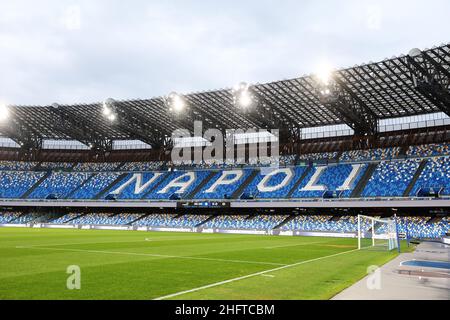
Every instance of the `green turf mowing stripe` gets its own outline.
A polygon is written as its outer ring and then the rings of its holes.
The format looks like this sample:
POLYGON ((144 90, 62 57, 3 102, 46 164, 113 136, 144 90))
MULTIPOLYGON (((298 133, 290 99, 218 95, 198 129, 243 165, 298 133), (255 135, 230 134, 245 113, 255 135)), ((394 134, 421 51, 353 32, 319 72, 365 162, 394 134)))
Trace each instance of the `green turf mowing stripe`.
POLYGON ((153 300, 163 300, 173 298, 181 295, 198 291, 214 287, 233 282, 253 277, 266 274, 272 272, 308 263, 325 259, 357 251, 359 249, 354 249, 352 250, 346 251, 334 254, 303 261, 298 262, 293 264, 286 265, 279 267, 243 276, 218 282, 203 286, 187 290, 156 298, 153 300))
POLYGON ((286 266, 286 264, 267 262, 240 260, 221 259, 213 258, 198 257, 186 256, 166 255, 158 254, 136 253, 130 252, 108 251, 96 250, 74 249, 52 248, 50 247, 18 246, 15 248, 22 249, 32 249, 43 250, 58 251, 81 252, 91 253, 110 254, 142 256, 168 258, 185 259, 223 262, 240 263, 252 264, 271 265, 286 266))
POLYGON ((264 248, 266 249, 272 249, 288 247, 299 246, 309 245, 318 244, 323 244, 329 242, 328 239, 327 241, 323 241, 307 242, 299 244, 294 244, 282 245, 267 247, 264 248))

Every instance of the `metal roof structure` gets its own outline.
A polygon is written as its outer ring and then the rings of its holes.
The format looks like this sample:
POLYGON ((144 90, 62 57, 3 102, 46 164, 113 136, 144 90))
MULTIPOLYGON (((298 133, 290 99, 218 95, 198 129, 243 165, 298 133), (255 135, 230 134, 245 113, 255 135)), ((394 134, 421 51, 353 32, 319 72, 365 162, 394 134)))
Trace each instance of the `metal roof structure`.
POLYGON ((182 127, 192 131, 194 120, 201 120, 205 128, 231 129, 266 128, 288 128, 289 130, 328 125, 347 124, 358 134, 372 134, 377 132, 377 120, 439 112, 443 112, 450 116, 450 43, 422 51, 414 49, 408 54, 374 63, 333 71, 331 83, 324 87, 314 75, 268 83, 251 85, 249 87, 257 102, 256 109, 250 112, 242 110, 235 105, 233 89, 227 89, 193 93, 182 95, 189 109, 178 117, 168 110, 165 96, 145 100, 109 101, 117 117, 115 121, 108 120, 102 112, 104 103, 40 106, 9 106, 10 120, 0 125, 0 134, 4 137, 9 137, 21 145, 38 149, 44 139, 61 139, 74 140, 106 150, 113 140, 140 140, 155 147, 162 146, 175 129, 182 127))

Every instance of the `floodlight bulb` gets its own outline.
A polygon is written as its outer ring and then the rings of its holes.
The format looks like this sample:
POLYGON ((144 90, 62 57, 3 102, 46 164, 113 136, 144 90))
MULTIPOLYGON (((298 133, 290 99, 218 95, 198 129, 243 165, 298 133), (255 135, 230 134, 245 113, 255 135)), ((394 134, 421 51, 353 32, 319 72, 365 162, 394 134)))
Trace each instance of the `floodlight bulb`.
POLYGON ((8 107, 4 104, 0 104, 0 121, 3 121, 9 118, 9 111, 8 107))
POLYGON ((183 99, 178 95, 176 95, 172 97, 172 107, 174 111, 178 113, 179 112, 183 111, 183 110, 185 107, 185 103, 183 99))
POLYGON ((112 122, 115 121, 116 117, 117 116, 113 113, 112 113, 108 115, 108 119, 112 122))
POLYGON ((105 116, 109 116, 113 113, 112 112, 110 108, 108 106, 104 105, 103 109, 103 113, 105 116))
POLYGON ((328 64, 324 63, 319 67, 317 72, 316 75, 322 84, 327 85, 329 84, 332 77, 332 73, 333 73, 331 66, 328 64))
POLYGON ((241 93, 239 97, 239 103, 242 107, 246 108, 250 106, 252 103, 252 99, 250 95, 247 91, 245 91, 241 93))

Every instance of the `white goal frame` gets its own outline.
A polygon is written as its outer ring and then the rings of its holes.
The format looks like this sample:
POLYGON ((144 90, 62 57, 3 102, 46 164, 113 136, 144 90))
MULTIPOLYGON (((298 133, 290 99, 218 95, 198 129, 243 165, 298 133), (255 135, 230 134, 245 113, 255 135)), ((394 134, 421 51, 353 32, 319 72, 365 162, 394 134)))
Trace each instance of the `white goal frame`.
POLYGON ((357 234, 358 240, 358 249, 379 248, 390 251, 395 249, 399 249, 399 242, 397 226, 396 221, 396 216, 392 219, 384 219, 362 215, 358 215, 358 230, 357 234), (363 221, 365 220, 370 222, 370 229, 367 231, 363 229, 363 221), (368 239, 372 239, 368 241, 368 245, 363 246, 362 241, 367 242, 368 239), (384 227, 384 231, 379 231, 380 226, 384 227))

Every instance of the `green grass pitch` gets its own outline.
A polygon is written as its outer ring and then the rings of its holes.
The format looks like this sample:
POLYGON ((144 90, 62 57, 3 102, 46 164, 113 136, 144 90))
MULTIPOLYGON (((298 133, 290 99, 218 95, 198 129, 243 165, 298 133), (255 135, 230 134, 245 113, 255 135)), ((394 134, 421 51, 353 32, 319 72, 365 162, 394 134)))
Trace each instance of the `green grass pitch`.
POLYGON ((181 233, 155 233, 124 231, 0 228, 0 299, 230 299, 328 299, 366 275, 368 266, 383 264, 396 256, 396 252, 356 250, 357 239, 213 234, 181 233), (78 265, 81 271, 81 288, 77 290, 67 290, 67 268, 71 265, 78 265))

